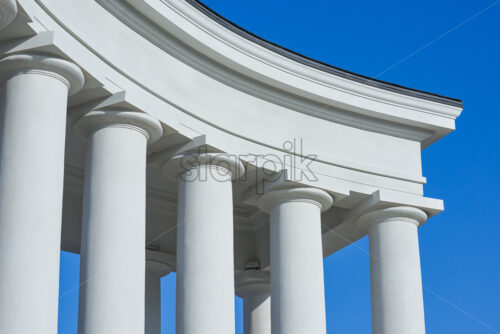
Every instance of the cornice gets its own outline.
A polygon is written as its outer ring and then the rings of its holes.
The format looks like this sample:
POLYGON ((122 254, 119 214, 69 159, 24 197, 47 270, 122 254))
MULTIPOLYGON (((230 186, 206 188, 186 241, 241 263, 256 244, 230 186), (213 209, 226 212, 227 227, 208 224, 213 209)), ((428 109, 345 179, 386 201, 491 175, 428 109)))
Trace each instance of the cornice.
POLYGON ((372 81, 361 82, 307 65, 262 46, 221 24, 200 10, 200 5, 193 7, 192 2, 167 0, 122 1, 112 0, 96 0, 107 10, 142 36, 157 46, 196 69, 230 86, 260 98, 297 111, 334 122, 366 130, 421 142, 424 148, 453 130, 455 118, 460 114, 462 107, 423 98, 417 94, 407 95, 394 88, 400 86, 392 85, 393 89, 383 89, 380 82, 371 86, 372 81), (422 121, 422 113, 434 120, 434 124, 428 124, 429 120, 422 121), (259 65, 251 67, 250 63, 259 65))
MULTIPOLYGON (((130 6, 125 6, 122 1, 98 1, 124 22, 154 43, 166 36, 172 36, 209 58, 215 63, 222 64, 244 76, 250 82, 249 78, 276 89, 314 102, 329 106, 328 111, 337 108, 383 121, 388 120, 423 128, 427 126, 418 123, 422 113, 454 120, 461 112, 461 107, 407 95, 356 81, 303 64, 262 46, 228 29, 185 1, 161 0, 127 1, 130 6), (387 111, 389 107, 395 108, 396 113, 387 111), (138 11, 140 15, 131 13, 131 9, 138 11), (148 27, 147 20, 155 24, 148 27)), ((316 106, 311 107, 317 110, 316 106)))
POLYGON ((229 30, 257 44, 292 60, 311 67, 351 80, 365 84, 406 95, 462 108, 463 104, 461 100, 403 86, 362 75, 336 67, 332 65, 316 60, 266 40, 248 31, 223 17, 198 0, 184 0, 188 3, 203 13, 229 30))

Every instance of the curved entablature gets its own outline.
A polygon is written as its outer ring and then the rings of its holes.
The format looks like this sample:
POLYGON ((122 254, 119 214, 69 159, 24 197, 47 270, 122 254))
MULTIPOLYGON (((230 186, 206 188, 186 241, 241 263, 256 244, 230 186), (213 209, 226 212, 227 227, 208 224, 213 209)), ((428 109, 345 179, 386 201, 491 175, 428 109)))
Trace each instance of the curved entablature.
POLYGON ((331 65, 308 57, 264 39, 244 29, 223 17, 199 1, 197 0, 185 0, 190 4, 228 29, 245 38, 253 42, 279 54, 305 65, 348 79, 376 87, 406 95, 446 104, 453 106, 462 108, 464 103, 459 99, 448 97, 433 93, 410 88, 381 80, 362 75, 340 68, 331 65))
MULTIPOLYGON (((315 161, 360 172, 422 184, 419 150, 453 130, 455 119, 461 111, 461 104, 454 100, 374 81, 315 62, 256 38, 228 23, 196 2, 167 0, 120 1, 116 0, 88 0, 71 3, 52 0, 18 1, 32 22, 28 23, 36 34, 29 43, 32 51, 47 51, 49 47, 36 45, 45 43, 54 45, 57 52, 75 61, 86 71, 93 86, 108 88, 108 93, 125 92, 128 102, 137 109, 152 114, 174 131, 190 139, 205 134, 217 149, 242 154, 255 153, 252 147, 258 145, 261 153, 276 152, 288 154, 283 145, 297 138, 304 142, 303 152, 293 154, 303 157, 316 156, 315 161), (397 156, 394 152, 403 152, 403 156, 397 156), (243 142, 248 148, 240 149, 243 142)), ((11 54, 22 48, 18 45, 10 49, 11 54)), ((84 103, 83 98, 72 104, 84 103)))
MULTIPOLYGON (((460 100, 408 88, 367 77, 337 68, 303 56, 264 40, 236 26, 215 13, 196 0, 183 1, 161 0, 135 1, 127 0, 128 5, 140 13, 150 21, 214 61, 239 72, 243 75, 263 82, 290 93, 299 95, 321 103, 328 103, 329 98, 332 106, 340 106, 346 110, 379 118, 377 107, 376 102, 381 102, 398 107, 427 112, 454 119, 458 116, 463 106, 460 100), (348 102, 343 100, 344 96, 330 92, 331 96, 323 95, 318 91, 310 95, 310 87, 311 83, 324 86, 353 96, 371 100, 373 104, 370 108, 372 114, 364 113, 362 103, 355 100, 348 102), (319 101, 321 97, 327 99, 319 101)), ((124 8, 118 1, 99 1, 100 3, 140 33, 147 33, 148 31, 144 24, 136 24, 137 17, 124 14, 124 8)), ((403 118, 410 116, 399 110, 402 114, 393 116, 403 118)), ((150 40, 156 39, 150 35, 150 40)), ((318 89, 318 85, 311 88, 318 89)), ((390 112, 385 112, 388 117, 390 112)))

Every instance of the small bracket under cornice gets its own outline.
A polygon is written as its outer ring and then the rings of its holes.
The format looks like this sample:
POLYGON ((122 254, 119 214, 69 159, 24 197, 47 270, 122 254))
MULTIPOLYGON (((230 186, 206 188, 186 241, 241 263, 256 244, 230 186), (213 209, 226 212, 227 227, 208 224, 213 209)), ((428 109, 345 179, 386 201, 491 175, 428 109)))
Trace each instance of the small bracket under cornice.
POLYGON ((173 157, 177 155, 189 153, 223 153, 223 152, 208 144, 206 135, 201 135, 194 138, 187 143, 183 143, 172 148, 165 150, 153 153, 148 158, 148 164, 158 165, 159 166, 173 157))
POLYGON ((444 210, 443 201, 438 199, 430 198, 407 193, 396 192, 384 189, 379 189, 371 194, 370 196, 350 210, 348 215, 345 218, 346 221, 355 221, 358 217, 367 212, 372 210, 396 206, 408 206, 418 208, 426 212, 429 218, 443 211, 444 210))
POLYGON ((49 54, 58 57, 65 58, 66 56, 55 44, 55 33, 52 31, 44 31, 46 32, 41 32, 33 36, 16 39, 7 41, 0 44, 0 53, 3 55, 7 55, 19 53, 24 53, 28 52, 33 53, 38 53, 49 54))
MULTIPOLYGON (((35 54, 40 54, 47 55, 71 61, 70 57, 57 46, 63 42, 57 40, 61 36, 52 31, 43 31, 32 36, 13 39, 0 43, 0 55, 5 56, 24 53, 35 54)), ((68 104, 70 108, 84 104, 90 103, 87 101, 99 100, 119 92, 122 90, 109 80, 101 82, 89 75, 82 69, 85 77, 85 83, 83 89, 78 93, 69 98, 68 104)))

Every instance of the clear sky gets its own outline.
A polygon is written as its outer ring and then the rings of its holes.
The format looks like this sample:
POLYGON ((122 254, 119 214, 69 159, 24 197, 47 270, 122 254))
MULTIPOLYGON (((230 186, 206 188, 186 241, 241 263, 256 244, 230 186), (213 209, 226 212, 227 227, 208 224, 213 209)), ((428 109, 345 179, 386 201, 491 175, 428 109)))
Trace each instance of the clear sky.
MULTIPOLYGON (((423 151, 423 172, 429 183, 425 187, 425 196, 444 199, 446 211, 430 220, 419 231, 427 333, 481 334, 500 333, 500 200, 499 191, 500 65, 500 0, 451 1, 437 0, 404 1, 398 0, 373 1, 369 0, 334 1, 330 0, 205 0, 205 4, 235 23, 264 38, 308 56, 351 71, 414 88, 462 99, 465 106, 455 132, 423 151)), ((357 334, 371 333, 368 243, 366 238, 325 259, 325 274, 328 333, 357 334)), ((78 294, 78 256, 62 252, 59 334, 76 334, 78 294)), ((175 274, 164 278, 162 299, 165 313, 162 334, 174 333, 175 274)), ((241 300, 237 300, 237 334, 242 334, 241 300)))

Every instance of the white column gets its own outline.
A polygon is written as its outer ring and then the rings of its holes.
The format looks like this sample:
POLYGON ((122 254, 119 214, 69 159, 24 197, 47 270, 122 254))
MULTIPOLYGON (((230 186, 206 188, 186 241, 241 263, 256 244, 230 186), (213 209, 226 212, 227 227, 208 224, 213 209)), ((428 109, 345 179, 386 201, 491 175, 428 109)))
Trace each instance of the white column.
POLYGON ((161 124, 144 113, 109 110, 88 112, 77 122, 76 131, 83 137, 88 138, 85 176, 81 252, 80 295, 79 314, 79 334, 144 333, 145 327, 145 226, 146 184, 146 152, 148 141, 153 142, 161 136, 162 130, 161 124))
POLYGON ((171 268, 164 259, 162 253, 156 251, 146 250, 146 280, 145 287, 146 285, 145 300, 145 334, 161 334, 161 278, 167 275, 171 272, 171 268))
POLYGON ((271 243, 271 285, 272 329, 273 334, 302 334, 306 333, 325 334, 326 330, 325 299, 324 294, 323 260, 321 224, 321 212, 330 208, 333 202, 332 197, 323 190, 311 188, 293 188, 268 192, 259 198, 258 205, 262 210, 270 213, 271 243))
POLYGON ((84 77, 78 66, 61 59, 31 55, 13 55, 0 60, 0 79, 2 83, 0 90, 0 296, 0 333, 29 333, 52 334, 57 332, 57 318, 59 287, 59 266, 64 165, 64 155, 68 93, 75 93, 83 87, 84 77))
POLYGON ((358 224, 363 227, 369 228, 370 256, 371 287, 372 301, 372 333, 377 334, 425 334, 425 326, 418 238, 417 227, 426 221, 427 215, 422 210, 411 207, 393 207, 369 212, 360 217, 358 224))
POLYGON ((271 317, 270 274, 269 272, 254 270, 248 270, 238 275, 236 279, 236 294, 243 299, 244 334, 271 334, 271 317))
POLYGON ((175 157, 166 164, 164 170, 167 175, 172 175, 172 170, 181 167, 178 184, 177 269, 177 309, 176 316, 177 334, 235 334, 234 311, 234 276, 232 180, 244 171, 242 163, 222 154, 204 154, 202 155, 190 155, 175 157))

